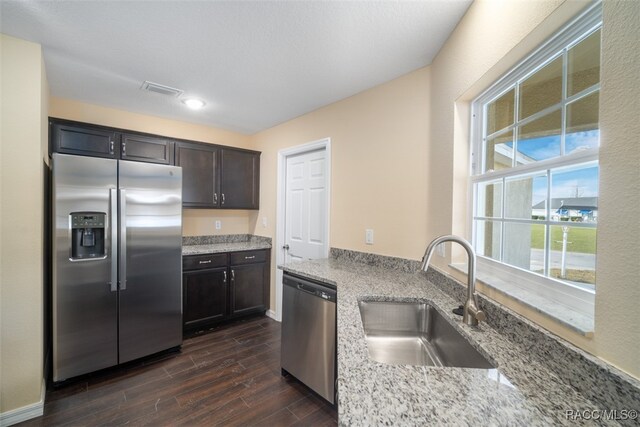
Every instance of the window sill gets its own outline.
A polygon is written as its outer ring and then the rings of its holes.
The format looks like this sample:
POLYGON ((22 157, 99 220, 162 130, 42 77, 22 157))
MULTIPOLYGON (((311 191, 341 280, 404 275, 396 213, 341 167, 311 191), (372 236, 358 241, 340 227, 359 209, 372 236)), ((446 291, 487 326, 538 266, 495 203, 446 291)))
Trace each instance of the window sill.
MULTIPOLYGON (((592 338, 594 329, 594 316, 592 308, 579 311, 567 305, 552 299, 536 291, 534 286, 527 286, 526 281, 519 277, 518 280, 487 271, 480 264, 476 276, 477 281, 483 285, 504 295, 526 306, 547 317, 588 338, 592 338)), ((450 264, 449 266, 465 274, 467 273, 467 263, 462 264, 450 264)))

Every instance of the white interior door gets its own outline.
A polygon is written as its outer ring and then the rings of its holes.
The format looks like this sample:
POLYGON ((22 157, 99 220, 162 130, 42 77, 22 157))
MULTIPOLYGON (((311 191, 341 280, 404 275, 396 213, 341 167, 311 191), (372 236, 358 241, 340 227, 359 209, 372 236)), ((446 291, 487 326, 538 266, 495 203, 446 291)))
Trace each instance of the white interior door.
POLYGON ((286 161, 285 218, 285 261, 325 258, 327 251, 326 231, 328 215, 328 188, 326 150, 322 149, 309 152, 287 156, 286 161))

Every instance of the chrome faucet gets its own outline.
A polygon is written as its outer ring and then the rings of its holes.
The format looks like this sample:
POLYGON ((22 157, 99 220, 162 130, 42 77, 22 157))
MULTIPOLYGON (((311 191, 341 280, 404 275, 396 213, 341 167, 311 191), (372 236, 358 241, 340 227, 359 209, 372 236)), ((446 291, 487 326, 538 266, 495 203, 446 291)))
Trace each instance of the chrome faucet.
POLYGON ((468 325, 472 326, 476 326, 478 322, 486 320, 486 316, 484 312, 479 309, 477 294, 475 290, 476 260, 475 252, 469 242, 462 238, 454 235, 445 235, 435 238, 428 246, 423 257, 422 270, 427 271, 431 257, 436 247, 440 244, 446 242, 455 242, 463 246, 467 253, 468 257, 468 270, 467 299, 464 305, 463 312, 463 322, 468 325))

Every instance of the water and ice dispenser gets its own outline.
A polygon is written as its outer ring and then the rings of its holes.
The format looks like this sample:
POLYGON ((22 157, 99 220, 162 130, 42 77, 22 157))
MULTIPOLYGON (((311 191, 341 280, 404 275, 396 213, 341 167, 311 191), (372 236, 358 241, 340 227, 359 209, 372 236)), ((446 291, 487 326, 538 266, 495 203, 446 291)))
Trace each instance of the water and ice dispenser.
POLYGON ((101 258, 106 255, 105 248, 105 222, 106 214, 99 212, 77 212, 71 214, 72 244, 71 259, 82 259, 101 258))

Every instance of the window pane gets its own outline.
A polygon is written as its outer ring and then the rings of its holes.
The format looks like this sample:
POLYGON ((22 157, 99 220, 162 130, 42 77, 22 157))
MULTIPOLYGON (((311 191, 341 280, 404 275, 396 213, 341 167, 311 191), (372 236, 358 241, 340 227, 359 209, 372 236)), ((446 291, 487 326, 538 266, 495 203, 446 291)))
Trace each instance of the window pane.
POLYGON ((562 226, 550 226, 551 251, 550 256, 549 276, 563 280, 574 282, 590 284, 595 284, 596 254, 596 228, 562 226))
POLYGON ((520 90, 519 121, 560 102, 562 98, 562 57, 560 56, 521 83, 520 90))
POLYGON ((568 51, 568 73, 567 88, 568 96, 571 96, 599 82, 600 78, 600 29, 568 51))
POLYGON ((593 223, 597 222, 598 210, 598 165, 588 164, 552 172, 551 187, 551 220, 560 221, 588 222, 593 223))
POLYGON ((547 182, 547 175, 539 175, 506 180, 505 215, 506 218, 524 219, 537 219, 544 220, 546 216, 547 182))
POLYGON ((487 109, 487 135, 490 135, 514 123, 515 88, 508 92, 496 100, 488 104, 487 109))
POLYGON ((513 131, 508 131, 507 133, 488 139, 486 143, 485 162, 485 171, 498 170, 512 167, 513 161, 513 131))
POLYGON ((567 154, 581 149, 594 148, 599 145, 599 92, 595 92, 568 105, 566 111, 566 126, 565 151, 567 154))
POLYGON ((544 273, 544 250, 545 226, 542 224, 533 224, 513 223, 505 222, 504 227, 504 249, 503 262, 513 266, 540 273, 544 273))
POLYGON ((499 261, 500 259, 501 231, 501 222, 480 220, 476 220, 476 247, 475 249, 477 254, 499 261))
POLYGON ((559 156, 561 153, 561 126, 562 120, 561 111, 557 110, 520 127, 517 145, 517 164, 526 164, 559 156))
POLYGON ((498 181, 499 182, 487 183, 479 183, 477 186, 477 204, 476 215, 483 217, 501 217, 502 205, 502 182, 498 181))

